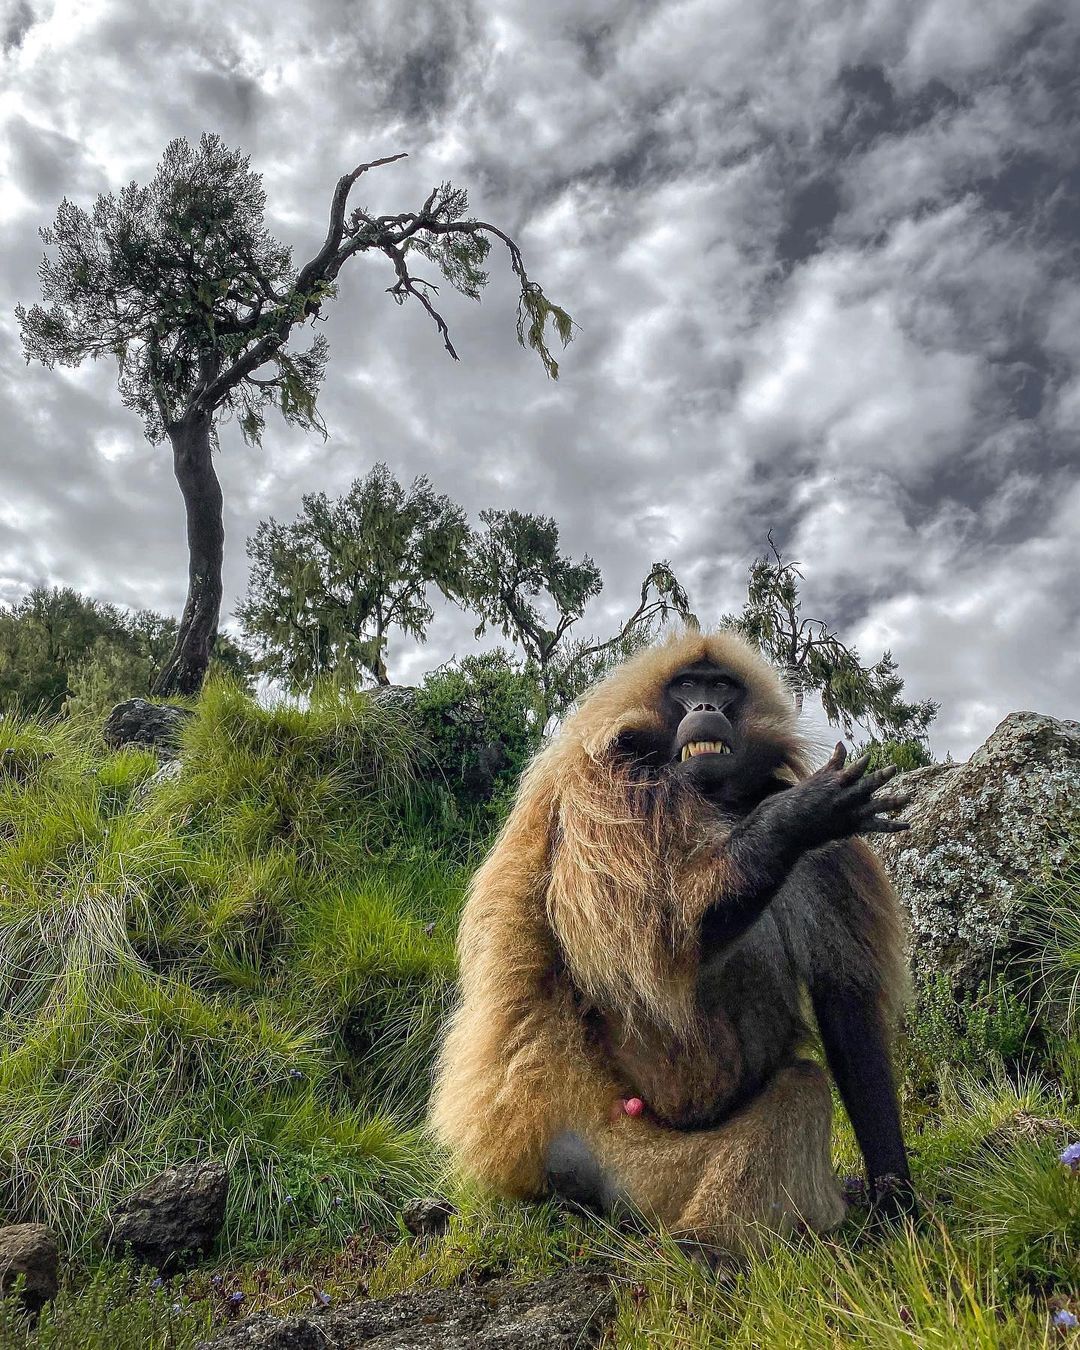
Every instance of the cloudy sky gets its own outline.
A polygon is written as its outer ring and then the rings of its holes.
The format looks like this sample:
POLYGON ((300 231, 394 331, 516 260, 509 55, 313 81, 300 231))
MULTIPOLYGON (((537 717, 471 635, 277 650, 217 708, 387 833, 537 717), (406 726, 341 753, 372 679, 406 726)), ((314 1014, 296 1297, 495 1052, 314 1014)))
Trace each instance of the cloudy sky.
MULTIPOLYGON (((304 4, 115 0, 0 0, 0 600, 12 600, 43 579, 125 605, 180 611, 186 575, 181 508, 166 446, 149 446, 104 363, 69 372, 24 366, 12 307, 37 300, 38 230, 65 194, 80 202, 150 176, 168 139, 212 130, 249 152, 268 189, 270 223, 302 262, 319 244, 335 179, 358 161, 407 150, 409 159, 369 174, 357 198, 377 213, 415 208, 442 178, 468 187, 476 214, 509 230, 522 244, 530 271, 580 324, 556 385, 513 339, 515 289, 497 253, 483 305, 443 295, 461 363, 452 363, 420 308, 393 306, 384 258, 351 263, 325 328, 333 353, 321 405, 331 436, 327 444, 272 422, 261 451, 226 427, 219 462, 227 504, 226 610, 246 588, 245 540, 262 517, 292 518, 305 491, 337 492, 382 459, 404 480, 423 472, 470 510, 515 506, 555 516, 568 552, 593 554, 607 579, 589 626, 603 633, 628 606, 653 558, 670 558, 705 621, 737 606, 768 530, 804 569, 806 612, 830 619, 870 658, 891 647, 912 695, 941 700, 932 748, 964 757, 1013 709, 1080 715, 1080 6, 1067 0, 426 0, 305 0, 304 4)), ((425 649, 390 648, 391 675, 405 681, 472 643, 468 619, 441 611, 425 649)))

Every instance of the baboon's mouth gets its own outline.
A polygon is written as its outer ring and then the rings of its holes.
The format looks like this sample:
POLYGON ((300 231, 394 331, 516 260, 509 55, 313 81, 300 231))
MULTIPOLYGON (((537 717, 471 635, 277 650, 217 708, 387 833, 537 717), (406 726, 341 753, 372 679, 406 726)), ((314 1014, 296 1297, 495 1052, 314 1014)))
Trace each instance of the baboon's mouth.
POLYGON ((731 747, 722 741, 697 741, 689 743, 682 748, 679 762, 684 762, 690 758, 700 755, 721 754, 732 754, 731 747))

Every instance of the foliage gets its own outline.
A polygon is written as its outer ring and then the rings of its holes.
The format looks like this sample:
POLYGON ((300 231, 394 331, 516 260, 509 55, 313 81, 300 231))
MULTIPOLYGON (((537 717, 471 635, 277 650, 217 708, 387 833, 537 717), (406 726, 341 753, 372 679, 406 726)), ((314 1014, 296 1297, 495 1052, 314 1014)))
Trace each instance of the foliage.
MULTIPOLYGON (((206 383, 208 357, 215 354, 219 370, 279 326, 285 311, 298 305, 290 251, 272 238, 264 223, 266 199, 260 175, 250 170, 249 157, 227 147, 217 135, 205 133, 196 149, 181 137, 170 142, 148 187, 131 183, 118 194, 100 194, 90 212, 64 198, 52 226, 41 230, 42 240, 56 252, 44 256, 38 273, 45 306, 17 307, 27 359, 76 367, 87 357, 115 357, 119 367, 119 389, 123 403, 141 417, 149 441, 162 441, 169 424, 182 419, 194 394, 206 383)), ((283 416, 304 426, 314 426, 314 401, 326 358, 326 340, 318 338, 310 351, 294 357, 278 351, 274 390, 243 380, 221 391, 220 412, 237 416, 246 437, 258 441, 266 397, 277 396, 283 416)))
POLYGON ((901 739, 869 740, 857 746, 852 753, 852 757, 860 757, 865 754, 869 756, 869 770, 876 770, 893 764, 901 773, 928 766, 934 762, 925 740, 914 736, 901 739))
POLYGON ((1004 981, 984 982, 975 993, 955 994, 946 975, 940 972, 917 980, 901 1046, 903 1068, 910 1085, 926 1090, 935 1084, 943 1065, 962 1068, 976 1074, 989 1074, 1002 1066, 1015 1067, 1024 1055, 1034 1030, 1031 1010, 1017 992, 1004 981))
POLYGON ((571 638, 590 600, 599 594, 604 584, 598 567, 587 555, 575 563, 559 551, 559 528, 553 519, 512 510, 487 510, 480 513, 485 528, 473 541, 467 589, 467 604, 481 619, 474 633, 478 637, 494 627, 523 650, 525 670, 537 680, 545 722, 548 715, 561 713, 611 664, 654 638, 656 626, 672 614, 696 624, 685 592, 667 562, 655 563, 642 584, 640 604, 614 636, 604 641, 571 638))
POLYGON ((479 514, 485 528, 473 543, 468 586, 469 605, 481 619, 475 634, 480 637, 492 626, 521 647, 528 663, 535 667, 546 704, 551 696, 552 666, 555 653, 568 630, 583 614, 588 601, 600 593, 603 584, 599 568, 587 555, 575 563, 559 551, 559 528, 553 519, 521 512, 488 509, 479 514))
POLYGON ((262 668, 297 690, 309 690, 316 679, 332 676, 347 686, 371 675, 380 684, 390 683, 385 660, 388 632, 396 629, 422 642, 434 614, 427 595, 434 586, 448 599, 461 596, 464 586, 468 529, 463 511, 446 496, 435 492, 426 476, 417 477, 406 492, 383 463, 332 502, 324 493, 305 495, 300 516, 290 526, 264 520, 247 546, 252 565, 248 594, 238 613, 246 631, 263 652, 262 668))
POLYGON ((1075 1043, 1080 1039, 1080 822, 1074 821, 1065 834, 1062 848, 1063 862, 1035 879, 1025 905, 1030 918, 1020 938, 1025 953, 1017 974, 1033 983, 1037 993, 1040 1014, 1053 1031, 1075 1043))
POLYGON ((327 339, 318 334, 306 351, 290 347, 299 328, 320 318, 322 305, 336 295, 338 272, 353 256, 373 251, 390 260, 396 279, 388 291, 398 304, 415 299, 433 320, 449 355, 457 359, 446 322, 431 302, 439 288, 409 270, 414 253, 433 262, 449 285, 476 300, 488 278, 482 267, 493 237, 505 244, 520 290, 517 328, 520 344, 535 350, 552 379, 559 369, 546 341, 549 320, 564 347, 572 337, 573 321, 529 278, 517 243, 496 227, 469 216, 467 193, 445 182, 429 194, 419 211, 375 216, 360 207, 347 211, 351 190, 365 172, 403 157, 397 155, 359 165, 339 179, 331 199, 327 234, 318 252, 299 268, 265 226, 266 193, 246 154, 228 148, 216 134, 205 133, 195 149, 182 137, 169 142, 151 184, 99 195, 90 212, 65 198, 42 237, 48 248, 38 272, 44 304, 17 307, 26 359, 69 366, 104 357, 117 360, 119 393, 124 404, 141 417, 146 436, 153 444, 169 438, 188 521, 189 590, 174 649, 154 688, 162 695, 197 693, 207 668, 221 600, 222 498, 211 455, 221 420, 234 416, 246 441, 260 444, 268 408, 275 406, 288 424, 327 433, 316 404, 328 357, 327 339))
MULTIPOLYGON (((149 610, 131 613, 83 596, 69 588, 36 588, 10 607, 0 606, 0 713, 19 710, 50 715, 75 707, 98 712, 127 697, 145 694, 176 640, 177 622, 149 610)), ((222 634, 215 645, 215 665, 246 683, 251 679, 252 663, 248 654, 222 634)))
POLYGON ((889 651, 871 666, 864 666, 856 649, 845 645, 825 620, 802 616, 799 585, 803 575, 796 564, 785 561, 769 534, 770 555, 755 560, 750 569, 747 599, 740 615, 727 615, 720 621, 756 645, 783 673, 800 709, 805 692, 818 692, 828 721, 843 727, 845 734, 851 738, 855 722, 864 723, 884 742, 922 741, 939 707, 933 700, 912 703, 902 700, 903 680, 889 651))
POLYGON ((29 1322, 14 1299, 0 1301, 0 1350, 69 1350, 76 1345, 82 1350, 144 1350, 160 1347, 170 1350, 191 1350, 210 1333, 212 1325, 211 1307, 208 1303, 193 1304, 147 1272, 137 1271, 122 1263, 98 1268, 82 1283, 65 1281, 56 1300, 44 1307, 35 1324, 29 1322))
POLYGON ((544 722, 535 680, 501 648, 446 665, 428 675, 416 692, 414 711, 441 779, 455 800, 460 820, 478 819, 482 828, 494 824, 513 791, 525 765, 539 744, 544 722))
POLYGON ((449 284, 476 300, 488 277, 480 268, 492 233, 506 241, 522 290, 519 340, 537 351, 550 375, 558 373, 544 336, 549 317, 564 345, 572 335, 572 321, 526 276, 518 250, 502 233, 468 216, 468 194, 445 183, 432 192, 419 213, 375 218, 358 209, 350 222, 343 216, 349 187, 372 165, 362 165, 341 180, 331 208, 331 236, 318 255, 298 271, 288 249, 273 238, 265 224, 266 197, 261 176, 250 168, 250 157, 229 147, 214 133, 204 133, 196 148, 180 137, 168 143, 151 183, 99 195, 89 211, 64 198, 52 226, 40 231, 48 247, 38 272, 44 304, 17 307, 27 359, 76 367, 86 358, 115 357, 119 366, 118 387, 123 403, 141 417, 148 440, 158 442, 198 404, 215 421, 234 415, 246 440, 260 442, 268 406, 275 406, 287 422, 326 433, 315 404, 329 352, 325 338, 317 336, 306 352, 287 349, 292 333, 336 294, 336 275, 348 258, 371 249, 389 255, 399 278, 391 292, 399 303, 413 295, 431 312, 426 284, 410 276, 405 258, 411 249, 434 261, 449 284))

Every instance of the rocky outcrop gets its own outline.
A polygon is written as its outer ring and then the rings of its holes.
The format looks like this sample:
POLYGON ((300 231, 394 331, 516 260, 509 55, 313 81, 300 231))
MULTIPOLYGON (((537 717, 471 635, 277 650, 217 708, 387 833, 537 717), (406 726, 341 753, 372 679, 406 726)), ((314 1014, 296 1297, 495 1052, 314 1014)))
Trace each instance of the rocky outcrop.
POLYGON ((974 991, 996 963, 1008 956, 1024 924, 1026 904, 1045 869, 1061 863, 1066 855, 1068 822, 1080 813, 1080 723, 1020 711, 1007 717, 965 764, 937 764, 902 775, 895 786, 914 795, 902 817, 912 825, 908 832, 871 837, 904 903, 909 922, 913 965, 917 973, 943 971, 958 991, 974 991))
POLYGON ((0 1228, 0 1293, 5 1295, 11 1292, 19 1278, 23 1278, 22 1293, 23 1303, 29 1311, 36 1312, 48 1301, 55 1297, 58 1287, 58 1247, 55 1233, 41 1224, 24 1223, 0 1228))
POLYGON ((263 1313, 236 1325, 214 1341, 204 1342, 200 1350, 349 1350, 362 1346, 367 1350, 557 1350, 585 1350, 596 1345, 615 1312, 615 1301, 609 1277, 598 1272, 572 1271, 522 1286, 503 1279, 479 1285, 417 1292, 384 1299, 361 1301, 304 1315, 281 1318, 263 1313))
POLYGON ((219 1160, 202 1160, 168 1168, 118 1204, 109 1215, 103 1235, 105 1247, 119 1256, 128 1251, 136 1261, 167 1271, 176 1269, 205 1254, 214 1243, 222 1227, 228 1190, 228 1172, 219 1160))
POLYGON ((108 715, 103 730, 103 737, 107 745, 113 749, 132 744, 155 749, 162 758, 174 758, 178 752, 180 732, 186 722, 193 714, 190 710, 169 705, 152 703, 140 698, 133 698, 116 705, 108 715))

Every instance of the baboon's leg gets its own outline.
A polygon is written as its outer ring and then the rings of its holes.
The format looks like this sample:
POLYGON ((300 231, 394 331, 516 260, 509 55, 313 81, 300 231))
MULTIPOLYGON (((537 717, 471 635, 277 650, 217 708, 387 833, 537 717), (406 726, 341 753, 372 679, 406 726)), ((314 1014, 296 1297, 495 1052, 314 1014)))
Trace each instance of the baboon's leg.
POLYGON ((781 1071, 754 1101, 716 1131, 716 1152, 704 1168, 697 1189, 673 1225, 674 1230, 724 1247, 760 1249, 766 1232, 790 1232, 804 1226, 816 1232, 827 1232, 842 1222, 846 1209, 831 1161, 830 1144, 832 1104, 828 1082, 820 1067, 809 1062, 799 1062, 781 1071))
MULTIPOLYGON (((628 1200, 643 1216, 667 1226, 673 1233, 740 1252, 759 1248, 766 1232, 789 1232, 803 1225, 816 1231, 828 1231, 843 1219, 845 1208, 830 1160, 831 1097, 825 1075, 817 1065, 800 1061, 780 1071, 755 1099, 716 1129, 684 1132, 664 1128, 644 1119, 622 1118, 600 1129, 556 1140, 549 1155, 562 1164, 575 1198, 605 1209, 628 1200)), ((557 1175, 551 1175, 553 1187, 560 1189, 557 1175)))

